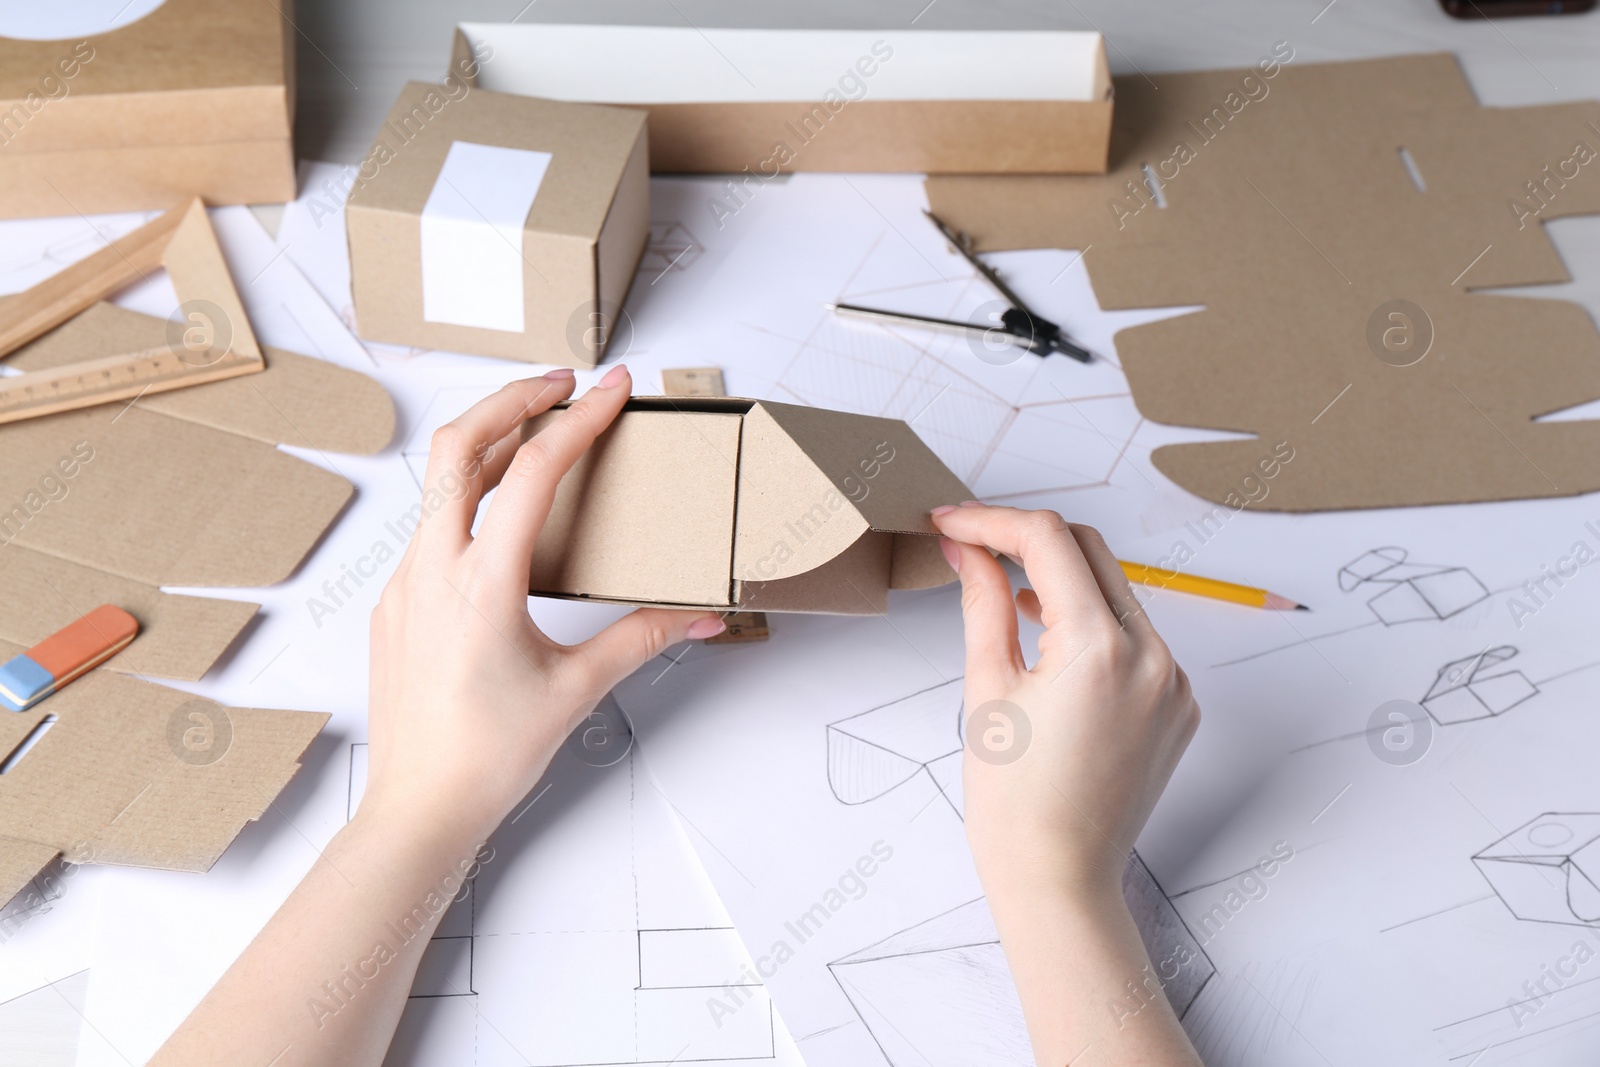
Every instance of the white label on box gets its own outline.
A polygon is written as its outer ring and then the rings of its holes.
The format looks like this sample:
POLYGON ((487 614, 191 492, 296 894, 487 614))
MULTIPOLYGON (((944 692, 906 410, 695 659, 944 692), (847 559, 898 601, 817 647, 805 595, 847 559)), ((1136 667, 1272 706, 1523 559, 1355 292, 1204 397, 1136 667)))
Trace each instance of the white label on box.
POLYGON ((519 333, 524 331, 524 282, 523 227, 553 155, 549 153, 457 141, 452 144, 421 215, 421 256, 423 315, 425 321, 519 333))

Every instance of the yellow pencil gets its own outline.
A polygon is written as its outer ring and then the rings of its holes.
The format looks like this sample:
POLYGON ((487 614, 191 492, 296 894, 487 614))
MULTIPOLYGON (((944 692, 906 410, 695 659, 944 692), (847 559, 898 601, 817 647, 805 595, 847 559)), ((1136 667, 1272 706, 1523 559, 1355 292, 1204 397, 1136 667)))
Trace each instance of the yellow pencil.
POLYGON ((1220 580, 1123 561, 1118 561, 1129 581, 1159 588, 1167 588, 1182 592, 1269 610, 1311 610, 1306 606, 1265 590, 1220 580))

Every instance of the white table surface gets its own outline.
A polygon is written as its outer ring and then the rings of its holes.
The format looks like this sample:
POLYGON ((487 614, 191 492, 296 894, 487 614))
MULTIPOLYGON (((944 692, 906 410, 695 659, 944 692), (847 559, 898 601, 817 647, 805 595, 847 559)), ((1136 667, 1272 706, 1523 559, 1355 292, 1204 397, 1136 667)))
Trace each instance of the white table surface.
MULTIPOLYGON (((1456 52, 1483 104, 1531 104, 1600 97, 1600 14, 1478 22, 1451 20, 1430 0, 1218 0, 1208 3, 1133 4, 1114 0, 806 0, 757 5, 721 0, 482 0, 445 4, 429 0, 323 0, 299 5, 297 154, 302 158, 357 162, 404 81, 439 78, 448 57, 452 27, 460 21, 578 22, 751 27, 1094 29, 1106 35, 1113 72, 1146 76, 1158 83, 1162 72, 1249 65, 1281 39, 1294 45, 1297 63, 1441 50, 1456 52)), ((53 1067, 73 1061, 78 1017, 69 1011, 37 1012, 21 998, 0 1006, 0 1066, 53 1067)), ((1549 292, 1583 304, 1600 319, 1600 242, 1563 239, 1562 226, 1582 226, 1584 219, 1552 226, 1552 236, 1577 281, 1549 292)))

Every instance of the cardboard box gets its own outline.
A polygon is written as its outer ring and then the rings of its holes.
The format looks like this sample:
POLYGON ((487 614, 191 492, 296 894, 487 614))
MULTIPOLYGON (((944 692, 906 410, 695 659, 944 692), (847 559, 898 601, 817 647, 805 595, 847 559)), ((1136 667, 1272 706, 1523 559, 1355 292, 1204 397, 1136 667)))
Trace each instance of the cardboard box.
POLYGON ((649 221, 648 146, 642 111, 538 100, 473 89, 454 74, 442 86, 411 82, 403 89, 360 169, 346 209, 354 303, 360 336, 378 341, 537 362, 582 366, 596 365, 647 242, 649 221))
POLYGON ((756 181, 787 171, 884 171, 946 173, 1100 173, 1106 170, 1112 111, 1112 87, 1100 34, 1081 32, 742 29, 468 23, 457 28, 454 57, 479 59, 478 84, 487 89, 549 98, 646 107, 650 113, 651 167, 656 172, 743 172, 756 181))
MULTIPOLYGON (((887 610, 887 590, 942 586, 956 577, 942 556, 929 511, 973 495, 902 421, 740 398, 704 397, 644 397, 632 399, 617 420, 562 481, 532 565, 530 591, 536 594, 639 604, 723 609, 879 615, 887 610)), ((552 411, 527 423, 524 440, 556 416, 552 411)))
POLYGON ((1509 910, 1521 920, 1600 927, 1600 814, 1589 812, 1545 812, 1472 857, 1474 863, 1509 910))
POLYGON ((296 195, 292 145, 294 32, 286 20, 293 13, 290 3, 243 4, 233 0, 169 0, 144 18, 110 32, 77 39, 32 41, 0 36, 0 219, 165 208, 197 194, 213 205, 285 201, 296 195))

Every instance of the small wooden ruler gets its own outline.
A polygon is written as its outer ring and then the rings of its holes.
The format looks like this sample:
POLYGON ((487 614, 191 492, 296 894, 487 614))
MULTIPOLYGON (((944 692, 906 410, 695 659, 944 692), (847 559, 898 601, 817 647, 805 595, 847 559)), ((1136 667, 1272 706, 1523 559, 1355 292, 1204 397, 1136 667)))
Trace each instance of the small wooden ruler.
POLYGON ((168 345, 0 378, 0 424, 122 400, 261 371, 266 366, 201 201, 195 198, 0 304, 0 358, 40 336, 101 299, 163 267, 181 301, 178 315, 170 324, 168 345))
POLYGON ((264 368, 261 355, 243 355, 231 349, 207 365, 192 365, 165 346, 122 355, 91 360, 56 368, 0 378, 0 424, 142 396, 250 373, 264 368))
MULTIPOLYGON (((666 396, 727 396, 721 369, 713 367, 667 369, 662 371, 663 391, 666 396)), ((770 636, 766 613, 760 612, 733 612, 724 616, 726 631, 705 640, 706 644, 739 643, 767 640, 770 636)))

